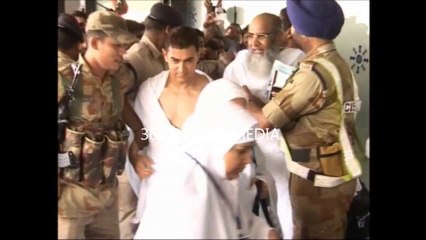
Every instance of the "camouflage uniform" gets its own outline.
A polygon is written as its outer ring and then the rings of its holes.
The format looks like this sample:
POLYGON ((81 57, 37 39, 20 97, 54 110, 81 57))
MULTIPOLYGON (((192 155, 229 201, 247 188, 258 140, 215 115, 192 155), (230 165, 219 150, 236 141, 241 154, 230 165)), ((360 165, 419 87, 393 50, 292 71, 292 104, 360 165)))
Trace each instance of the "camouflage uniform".
MULTIPOLYGON (((354 100, 351 72, 345 61, 337 52, 334 44, 330 43, 319 47, 311 54, 301 61, 299 68, 290 78, 284 88, 270 101, 262 109, 265 116, 275 127, 280 128, 289 146, 294 161, 293 151, 301 150, 308 154, 304 160, 297 159, 298 163, 324 175, 341 176, 345 173, 328 173, 323 161, 319 160, 318 149, 324 146, 329 146, 339 141, 339 130, 341 122, 342 106, 338 99, 335 83, 331 75, 324 66, 315 63, 310 59, 324 58, 333 63, 337 68, 342 78, 344 101, 354 100)), ((291 174, 289 184, 291 200, 293 210, 294 238, 343 238, 346 227, 346 215, 352 200, 356 184, 355 179, 333 188, 314 187, 312 181, 291 174)), ((352 112, 345 123, 350 136, 354 128, 354 116, 352 112)))
MULTIPOLYGON (((70 170, 64 169, 60 180, 61 186, 61 193, 58 202, 58 237, 72 239, 86 237, 105 238, 110 239, 119 237, 118 221, 117 180, 115 172, 116 168, 111 168, 111 164, 117 156, 117 154, 110 157, 99 167, 110 174, 108 178, 95 183, 73 180, 66 177, 70 170)), ((70 118, 69 128, 80 134, 93 134, 97 131, 103 133, 107 132, 114 133, 121 114, 124 98, 123 93, 132 87, 134 75, 124 64, 115 74, 109 73, 102 80, 91 73, 90 69, 83 56, 80 56, 78 62, 82 64, 81 72, 75 90, 76 100, 70 105, 70 118)), ((58 53, 58 101, 64 94, 65 87, 71 84, 74 73, 70 63, 62 54, 58 53)), ((89 154, 97 150, 93 148, 88 150, 89 154)), ((83 168, 88 167, 83 162, 83 168)), ((106 156, 107 152, 101 155, 106 156)), ((127 150, 127 146, 122 149, 127 150)), ((67 149, 71 151, 72 147, 67 149)))

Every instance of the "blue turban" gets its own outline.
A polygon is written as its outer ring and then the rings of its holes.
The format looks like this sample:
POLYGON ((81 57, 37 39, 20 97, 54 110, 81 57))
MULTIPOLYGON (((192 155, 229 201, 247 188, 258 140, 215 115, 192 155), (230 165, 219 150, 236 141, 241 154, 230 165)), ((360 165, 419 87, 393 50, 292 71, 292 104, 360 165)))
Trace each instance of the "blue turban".
POLYGON ((311 37, 315 37, 323 39, 332 40, 338 36, 344 23, 344 14, 339 4, 334 0, 287 0, 287 12, 290 20, 296 31, 301 34, 311 37))

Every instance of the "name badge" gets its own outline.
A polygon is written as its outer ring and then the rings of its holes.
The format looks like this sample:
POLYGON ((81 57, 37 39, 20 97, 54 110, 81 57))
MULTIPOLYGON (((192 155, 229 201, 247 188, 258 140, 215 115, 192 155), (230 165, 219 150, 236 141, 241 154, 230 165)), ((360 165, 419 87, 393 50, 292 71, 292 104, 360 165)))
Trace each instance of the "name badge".
POLYGON ((348 102, 344 102, 343 106, 344 112, 345 113, 350 113, 359 112, 361 107, 361 101, 346 101, 348 102))

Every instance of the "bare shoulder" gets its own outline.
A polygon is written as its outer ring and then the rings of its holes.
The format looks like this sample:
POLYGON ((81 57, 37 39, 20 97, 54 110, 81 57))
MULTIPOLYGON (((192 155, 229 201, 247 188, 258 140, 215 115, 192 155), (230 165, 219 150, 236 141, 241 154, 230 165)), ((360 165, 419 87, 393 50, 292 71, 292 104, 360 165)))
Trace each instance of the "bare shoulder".
POLYGON ((195 87, 195 88, 200 90, 204 88, 210 81, 207 76, 202 74, 196 73, 195 82, 196 82, 195 87))

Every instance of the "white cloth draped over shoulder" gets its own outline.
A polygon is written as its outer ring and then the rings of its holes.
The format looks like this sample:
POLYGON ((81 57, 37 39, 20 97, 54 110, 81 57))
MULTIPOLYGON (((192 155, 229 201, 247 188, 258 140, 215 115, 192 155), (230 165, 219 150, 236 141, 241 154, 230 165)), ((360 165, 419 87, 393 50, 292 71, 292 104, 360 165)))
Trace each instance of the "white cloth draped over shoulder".
POLYGON ((203 170, 184 151, 194 156, 213 173, 224 193, 231 201, 232 209, 238 209, 238 181, 229 181, 224 178, 225 172, 223 155, 240 139, 244 132, 254 126, 256 122, 247 112, 232 105, 229 109, 214 107, 215 104, 224 103, 220 100, 216 101, 203 100, 203 91, 208 89, 209 84, 203 89, 198 100, 202 102, 207 102, 209 108, 197 115, 198 109, 204 109, 197 103, 195 113, 188 118, 180 131, 171 126, 157 101, 166 81, 156 81, 149 80, 142 85, 138 98, 140 102, 134 104, 138 114, 144 120, 144 124, 153 134, 154 139, 150 143, 147 154, 152 157, 155 163, 154 167, 156 171, 150 178, 142 181, 136 219, 141 221, 134 239, 172 238, 201 239, 237 239, 238 233, 235 218, 237 211, 232 211, 227 207, 210 180, 203 170), (170 143, 157 142, 156 136, 160 134, 155 131, 178 135, 179 142, 170 143), (226 138, 219 138, 219 131, 216 132, 216 137, 206 134, 193 135, 194 132, 206 132, 214 128, 220 128, 229 133, 226 138), (214 109, 222 110, 206 118, 204 113, 214 109), (212 140, 217 140, 215 146, 210 145, 212 140))
MULTIPOLYGON (((134 173, 129 175, 129 180, 132 187, 139 198, 137 214, 136 213, 135 222, 139 222, 141 213, 143 211, 146 200, 146 193, 151 186, 159 185, 159 187, 152 187, 153 191, 158 188, 163 184, 167 184, 168 180, 174 181, 168 175, 169 172, 173 172, 180 165, 174 159, 174 153, 179 150, 180 136, 181 130, 175 127, 170 123, 159 102, 159 98, 164 89, 170 71, 163 71, 157 75, 146 80, 140 87, 134 103, 134 110, 142 121, 144 126, 147 130, 146 133, 149 138, 149 145, 141 152, 149 156, 155 163, 152 167, 157 171, 150 178, 142 181, 138 177, 130 163, 126 165, 128 172, 134 173)), ((200 71, 196 70, 197 73, 205 76, 209 81, 213 81, 207 75, 200 71)), ((168 203, 166 199, 159 199, 159 201, 164 201, 168 203)), ((153 196, 156 197, 154 192, 153 196)))
MULTIPOLYGON (((284 154, 279 147, 279 139, 282 135, 279 129, 274 129, 262 136, 258 135, 255 151, 255 156, 257 164, 256 171, 256 177, 267 183, 269 189, 271 202, 272 213, 274 213, 278 216, 271 215, 271 219, 276 225, 280 225, 283 236, 283 238, 288 239, 292 238, 293 234, 292 212, 288 187, 289 173, 285 161, 284 154)), ((267 94, 269 75, 262 78, 252 75, 246 66, 246 60, 250 50, 241 50, 234 60, 226 68, 224 72, 224 79, 231 81, 241 86, 246 85, 251 92, 258 98, 265 103, 268 101, 267 94)))
POLYGON ((305 57, 305 53, 301 50, 296 48, 284 48, 279 54, 277 58, 278 58, 278 60, 286 64, 294 67, 298 67, 299 62, 305 57))

